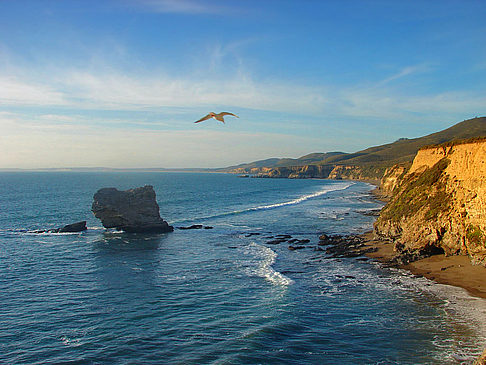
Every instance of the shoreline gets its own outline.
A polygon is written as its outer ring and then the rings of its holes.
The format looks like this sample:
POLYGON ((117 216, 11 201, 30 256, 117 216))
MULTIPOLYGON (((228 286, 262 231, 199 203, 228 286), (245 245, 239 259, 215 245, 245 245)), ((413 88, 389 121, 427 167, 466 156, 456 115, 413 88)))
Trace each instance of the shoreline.
MULTIPOLYGON (((395 255, 392 242, 383 238, 375 237, 373 231, 369 231, 359 235, 364 244, 363 250, 371 248, 377 248, 376 252, 371 252, 365 253, 365 256, 378 261, 386 265, 391 265, 408 271, 414 275, 424 277, 437 283, 458 287, 466 290, 471 296, 486 299, 486 267, 479 265, 473 265, 469 257, 464 255, 446 256, 443 254, 435 255, 402 265, 391 264, 391 260, 395 255)), ((376 186, 371 192, 374 198, 386 204, 389 197, 380 193, 379 185, 371 184, 376 186)))
POLYGON ((366 256, 379 262, 406 270, 417 276, 421 276, 434 281, 440 284, 444 284, 462 288, 466 290, 471 296, 486 299, 486 267, 479 265, 472 265, 469 256, 446 256, 442 254, 432 256, 403 265, 392 264, 391 260, 395 255, 393 248, 393 243, 387 240, 374 237, 373 231, 369 231, 358 236, 363 239, 362 251, 372 248, 378 249, 374 252, 369 252, 365 253, 366 256))

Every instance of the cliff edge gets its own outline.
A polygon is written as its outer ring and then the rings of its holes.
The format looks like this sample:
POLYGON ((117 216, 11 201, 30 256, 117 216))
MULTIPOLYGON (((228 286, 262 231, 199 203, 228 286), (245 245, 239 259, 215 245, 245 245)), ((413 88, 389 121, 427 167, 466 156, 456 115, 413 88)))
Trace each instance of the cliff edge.
POLYGON ((381 213, 374 226, 375 233, 379 236, 393 239, 399 262, 408 262, 438 253, 449 255, 468 255, 474 264, 486 264, 486 139, 476 139, 426 147, 419 150, 409 170, 399 166, 392 167, 385 173, 381 186, 382 192, 390 196, 390 200, 381 213))

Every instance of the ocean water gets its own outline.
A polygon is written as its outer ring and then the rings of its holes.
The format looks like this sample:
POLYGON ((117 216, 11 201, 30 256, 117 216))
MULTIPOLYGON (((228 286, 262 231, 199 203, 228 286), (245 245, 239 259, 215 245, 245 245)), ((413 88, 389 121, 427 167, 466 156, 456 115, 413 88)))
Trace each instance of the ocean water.
POLYGON ((127 173, 21 172, 0 174, 0 364, 374 364, 464 364, 485 345, 486 302, 467 295, 464 291, 358 259, 330 259, 324 252, 315 250, 320 233, 358 233, 371 229, 374 218, 366 213, 382 206, 370 194, 371 186, 365 183, 323 180, 252 179, 221 174, 167 173, 127 173), (154 185, 162 217, 176 227, 201 224, 215 228, 205 230, 179 230, 166 234, 128 234, 104 229, 90 211, 93 194, 101 187, 132 188, 147 184, 154 185), (88 220, 89 231, 73 234, 33 234, 31 230, 58 227, 81 220, 88 220), (266 241, 278 234, 290 234, 295 238, 311 240, 305 249, 290 251, 287 244, 269 245, 266 241))

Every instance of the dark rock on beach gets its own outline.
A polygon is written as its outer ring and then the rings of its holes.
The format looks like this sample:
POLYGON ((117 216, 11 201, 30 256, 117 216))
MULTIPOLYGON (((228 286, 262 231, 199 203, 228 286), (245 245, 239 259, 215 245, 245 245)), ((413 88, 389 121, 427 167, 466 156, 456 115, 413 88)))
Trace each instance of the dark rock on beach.
POLYGON ((146 186, 124 191, 120 191, 115 188, 102 188, 95 193, 92 208, 94 215, 101 220, 104 228, 114 228, 128 232, 138 232, 142 233, 146 232, 161 233, 174 231, 172 227, 160 217, 159 207, 156 201, 155 191, 151 185, 146 186))
POLYGON ((325 250, 326 253, 330 255, 330 258, 358 257, 368 253, 376 251, 376 248, 370 248, 365 245, 362 237, 355 235, 349 235, 345 236, 339 235, 329 235, 323 234, 318 238, 320 239, 319 246, 328 246, 325 250))

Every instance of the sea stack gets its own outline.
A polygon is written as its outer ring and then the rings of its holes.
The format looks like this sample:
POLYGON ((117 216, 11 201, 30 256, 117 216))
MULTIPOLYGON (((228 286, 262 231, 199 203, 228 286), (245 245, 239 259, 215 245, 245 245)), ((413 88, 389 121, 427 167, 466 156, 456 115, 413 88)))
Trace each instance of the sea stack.
POLYGON ((96 217, 100 219, 105 228, 114 228, 128 232, 144 232, 163 233, 173 231, 173 227, 161 218, 159 212, 159 207, 156 201, 156 195, 152 186, 148 185, 124 191, 120 191, 115 188, 103 188, 97 191, 94 195, 94 200, 92 206, 92 211, 96 217))

